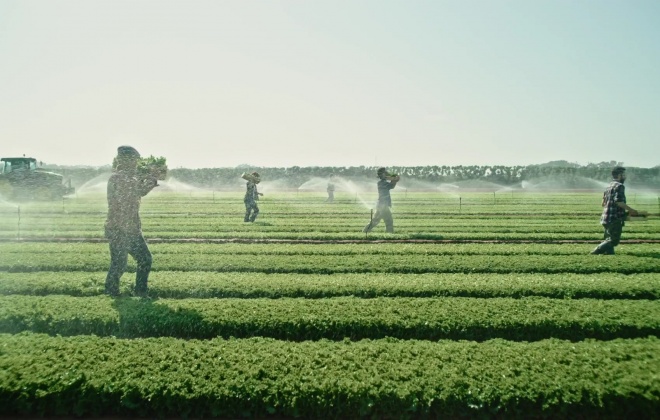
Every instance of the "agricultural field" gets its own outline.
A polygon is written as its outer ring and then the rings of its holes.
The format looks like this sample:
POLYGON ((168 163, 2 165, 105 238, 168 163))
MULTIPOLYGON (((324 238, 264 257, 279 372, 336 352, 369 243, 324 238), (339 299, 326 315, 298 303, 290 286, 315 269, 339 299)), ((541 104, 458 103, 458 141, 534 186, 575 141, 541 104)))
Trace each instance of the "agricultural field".
MULTIPOLYGON (((367 235, 361 229, 369 222, 376 193, 339 191, 329 204, 323 191, 264 191, 256 223, 243 223, 243 193, 191 189, 184 191, 156 191, 142 200, 142 226, 154 259, 149 285, 151 299, 132 297, 135 265, 131 259, 117 299, 102 294, 110 255, 102 233, 107 207, 104 193, 91 191, 56 202, 0 203, 0 401, 0 416, 296 417, 350 418, 497 417, 659 417, 660 401, 660 216, 627 223, 616 256, 588 255, 600 240, 600 191, 479 191, 453 192, 392 190, 395 234, 385 234, 382 223, 367 235)), ((627 199, 633 208, 659 214, 659 192, 631 193, 627 199)))

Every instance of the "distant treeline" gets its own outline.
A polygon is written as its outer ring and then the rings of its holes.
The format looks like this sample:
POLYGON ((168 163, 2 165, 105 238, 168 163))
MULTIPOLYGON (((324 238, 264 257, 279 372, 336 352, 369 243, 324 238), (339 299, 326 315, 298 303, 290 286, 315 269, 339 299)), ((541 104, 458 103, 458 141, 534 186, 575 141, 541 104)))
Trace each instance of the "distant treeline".
MULTIPOLYGON (((516 166, 495 165, 421 166, 388 166, 390 172, 399 174, 402 178, 411 179, 436 184, 475 180, 486 181, 507 186, 513 186, 524 181, 532 181, 536 179, 558 179, 566 188, 584 188, 586 179, 608 182, 611 178, 611 169, 617 162, 607 162, 582 166, 561 161, 538 165, 516 166)), ((263 180, 278 180, 285 188, 296 188, 313 178, 329 178, 332 174, 347 179, 364 179, 375 178, 376 166, 337 167, 300 167, 296 166, 284 168, 268 167, 255 167, 242 165, 234 168, 170 169, 168 175, 180 181, 197 187, 221 189, 230 186, 243 185, 240 177, 243 172, 258 171, 263 180)), ((112 170, 109 166, 97 168, 45 165, 44 168, 53 170, 71 178, 74 186, 79 185, 112 170)), ((627 167, 628 182, 651 188, 660 188, 660 165, 652 168, 627 167)))

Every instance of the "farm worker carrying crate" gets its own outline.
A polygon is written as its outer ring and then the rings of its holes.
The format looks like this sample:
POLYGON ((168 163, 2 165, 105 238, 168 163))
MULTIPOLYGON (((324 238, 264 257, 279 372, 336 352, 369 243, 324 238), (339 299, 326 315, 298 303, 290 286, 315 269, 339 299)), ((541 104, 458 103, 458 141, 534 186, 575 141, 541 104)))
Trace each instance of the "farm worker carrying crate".
POLYGON ((263 194, 258 192, 257 186, 260 182, 260 175, 256 172, 249 173, 244 173, 240 176, 247 181, 246 186, 246 193, 244 197, 244 201, 246 210, 244 218, 244 222, 254 222, 259 212, 259 208, 256 202, 259 200, 259 196, 263 196, 263 194))
POLYGON ((144 162, 137 150, 130 146, 120 146, 117 151, 117 155, 114 161, 114 170, 108 181, 107 190, 108 213, 105 225, 105 235, 109 242, 111 261, 105 284, 105 293, 114 296, 119 296, 119 283, 127 265, 127 257, 129 253, 137 262, 135 292, 137 296, 146 297, 148 278, 152 264, 152 257, 142 233, 139 212, 141 198, 149 193, 152 189, 158 185, 158 179, 164 179, 167 172, 164 158, 152 159, 144 162))
POLYGON ((397 174, 392 174, 388 173, 386 168, 382 167, 377 170, 377 175, 379 179, 377 183, 378 193, 379 194, 376 212, 370 222, 364 227, 363 232, 368 233, 384 219, 386 227, 386 232, 390 233, 394 233, 393 224, 393 220, 391 210, 391 201, 390 190, 395 187, 400 178, 397 174))

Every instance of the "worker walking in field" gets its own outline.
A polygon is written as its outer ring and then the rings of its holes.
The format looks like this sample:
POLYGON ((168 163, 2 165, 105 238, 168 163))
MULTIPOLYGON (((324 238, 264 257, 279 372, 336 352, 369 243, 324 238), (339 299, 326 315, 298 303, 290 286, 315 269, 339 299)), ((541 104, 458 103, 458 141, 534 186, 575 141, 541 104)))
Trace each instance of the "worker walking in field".
POLYGON ((259 196, 263 196, 263 194, 258 192, 257 186, 260 182, 260 176, 256 171, 248 174, 242 174, 243 179, 247 180, 246 187, 246 193, 244 197, 244 201, 246 210, 244 218, 244 222, 254 222, 259 212, 259 208, 256 202, 259 200, 259 196))
POLYGON ((328 181, 327 187, 327 191, 328 197, 326 201, 326 202, 331 203, 334 201, 334 196, 335 186, 334 184, 335 174, 331 175, 328 181))
POLYGON ((624 183, 626 178, 625 168, 618 166, 612 169, 612 181, 604 192, 602 202, 603 211, 600 222, 604 229, 604 241, 593 250, 590 254, 606 254, 611 255, 615 254, 615 247, 619 244, 627 213, 633 217, 641 213, 626 204, 626 200, 624 183))
POLYGON ((109 242, 111 261, 105 284, 105 293, 112 296, 118 296, 120 279, 126 269, 128 253, 137 261, 137 268, 135 290, 136 296, 147 297, 147 290, 148 278, 152 264, 152 257, 142 233, 139 213, 141 198, 149 193, 152 189, 158 185, 156 177, 141 175, 136 171, 140 155, 136 149, 130 146, 119 146, 116 160, 116 168, 108 180, 107 189, 108 215, 105 224, 105 235, 109 242))
POLYGON ((383 167, 378 169, 377 174, 379 180, 377 184, 378 192, 378 199, 377 208, 370 223, 365 226, 363 232, 368 233, 384 219, 387 233, 394 233, 393 224, 393 220, 391 210, 391 201, 390 190, 394 188, 400 179, 399 175, 392 175, 388 173, 386 168, 383 167))

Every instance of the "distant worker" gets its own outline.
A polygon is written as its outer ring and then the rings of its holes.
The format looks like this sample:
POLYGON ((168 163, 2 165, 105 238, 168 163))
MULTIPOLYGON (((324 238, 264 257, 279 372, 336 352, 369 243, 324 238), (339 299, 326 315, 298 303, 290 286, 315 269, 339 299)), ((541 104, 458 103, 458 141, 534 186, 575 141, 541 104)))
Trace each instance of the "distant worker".
POLYGON ((388 173, 386 168, 383 167, 378 169, 377 174, 379 181, 377 182, 378 194, 378 199, 377 208, 371 222, 364 227, 363 232, 368 233, 384 219, 386 227, 386 232, 390 233, 394 233, 393 224, 393 220, 391 210, 391 201, 390 190, 394 188, 400 179, 399 175, 392 175, 388 173))
POLYGON ((327 187, 328 198, 327 198, 326 202, 331 203, 334 201, 334 197, 335 185, 334 186, 335 174, 331 175, 328 182, 327 187))
POLYGON ((254 222, 259 213, 259 209, 257 203, 259 196, 263 196, 263 194, 258 192, 257 186, 260 182, 260 176, 256 171, 248 174, 244 173, 242 175, 243 179, 247 180, 246 187, 246 193, 244 197, 244 201, 246 210, 244 220, 244 222, 254 222))
POLYGON ((109 242, 111 261, 105 284, 105 293, 112 296, 118 296, 120 279, 126 269, 128 253, 136 260, 137 264, 135 295, 147 298, 147 283, 152 264, 152 257, 142 233, 139 213, 141 198, 149 193, 158 183, 156 177, 141 175, 136 171, 140 155, 136 149, 130 146, 120 146, 117 151, 116 168, 108 180, 107 189, 108 214, 105 224, 105 235, 109 242))
POLYGON ((611 172, 613 179, 603 194, 602 204, 603 210, 600 222, 604 229, 604 241, 593 250, 590 254, 607 254, 611 255, 615 254, 615 247, 619 244, 627 213, 632 216, 646 213, 635 210, 626 204, 626 200, 624 183, 626 178, 625 168, 617 165, 611 172))

